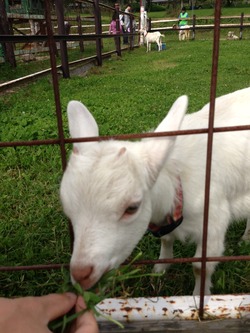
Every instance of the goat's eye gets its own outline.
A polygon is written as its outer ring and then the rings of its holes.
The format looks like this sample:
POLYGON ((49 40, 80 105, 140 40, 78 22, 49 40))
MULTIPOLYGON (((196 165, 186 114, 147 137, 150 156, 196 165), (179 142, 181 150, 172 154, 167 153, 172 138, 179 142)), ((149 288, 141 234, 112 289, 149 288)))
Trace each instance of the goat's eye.
POLYGON ((134 214, 138 211, 140 204, 141 203, 137 203, 135 204, 130 205, 132 206, 127 207, 126 211, 125 209, 125 214, 129 215, 133 215, 134 214))

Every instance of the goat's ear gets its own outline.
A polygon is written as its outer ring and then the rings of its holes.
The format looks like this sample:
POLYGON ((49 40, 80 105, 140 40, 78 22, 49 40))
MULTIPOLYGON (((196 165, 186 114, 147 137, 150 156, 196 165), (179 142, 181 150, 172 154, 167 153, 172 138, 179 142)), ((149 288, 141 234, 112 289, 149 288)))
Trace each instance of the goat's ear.
MULTIPOLYGON (((73 138, 94 137, 99 135, 98 126, 93 116, 83 104, 77 101, 70 101, 68 104, 67 110, 69 125, 69 129, 71 137, 73 138)), ((85 148, 86 143, 73 143, 74 152, 80 152, 85 148)))
MULTIPOLYGON (((158 175, 162 168, 167 158, 171 152, 174 146, 176 140, 176 136, 170 136, 166 137, 161 137, 152 139, 148 139, 142 142, 144 147, 143 150, 144 159, 146 156, 146 165, 150 176, 150 180, 153 182, 157 179, 158 175)), ((154 132, 159 132, 176 131, 180 129, 181 125, 187 109, 188 104, 188 100, 187 96, 181 96, 175 101, 167 115, 159 125, 154 132)))

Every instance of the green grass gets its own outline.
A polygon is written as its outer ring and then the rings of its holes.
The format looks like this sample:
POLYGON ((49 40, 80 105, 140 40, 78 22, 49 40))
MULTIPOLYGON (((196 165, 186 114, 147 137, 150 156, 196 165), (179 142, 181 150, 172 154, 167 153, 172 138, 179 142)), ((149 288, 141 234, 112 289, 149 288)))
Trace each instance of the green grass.
MULTIPOLYGON (((242 13, 244 13, 244 15, 249 15, 250 13, 250 6, 245 6, 243 7, 222 7, 221 10, 221 16, 233 16, 237 15, 238 16, 242 13)), ((168 17, 178 17, 180 10, 178 7, 176 11, 166 9, 166 10, 154 12, 149 12, 148 15, 152 20, 156 19, 160 19, 168 17)), ((202 9, 192 10, 187 7, 186 6, 189 17, 191 17, 196 14, 196 17, 200 17, 213 16, 214 14, 214 8, 206 8, 202 9)))
MULTIPOLYGON (((82 100, 94 115, 100 125, 100 134, 108 135, 149 131, 161 121, 176 98, 184 93, 189 96, 189 112, 196 111, 209 101, 211 73, 212 40, 198 40, 180 44, 176 39, 167 41, 167 50, 160 53, 153 51, 147 55, 144 47, 123 54, 122 59, 114 57, 104 62, 103 67, 95 67, 84 77, 73 77, 69 79, 60 79, 60 93, 63 112, 64 130, 68 134, 66 114, 66 105, 71 99, 82 100)), ((62 174, 59 147, 55 146, 49 147, 39 146, 33 147, 4 148, 0 149, 1 195, 0 210, 1 214, 0 235, 0 265, 27 265, 57 263, 68 263, 70 258, 70 245, 67 221, 62 212, 58 194, 59 185, 62 174)), ((56 138, 57 132, 52 84, 49 76, 0 96, 0 141, 8 141, 56 138)), ((222 95, 250 85, 250 73, 249 40, 231 41, 221 40, 220 52, 217 95, 222 95)), ((68 281, 68 270, 50 270, 52 271, 0 272, 0 296, 43 294, 65 290, 68 281)), ((194 283, 191 266, 187 264, 172 265, 167 275, 163 278, 152 281, 147 278, 122 284, 119 293, 128 296, 178 295, 191 294, 194 283)), ((250 262, 227 262, 219 265, 214 275, 214 293, 233 293, 250 292, 250 262)), ((227 237, 226 255, 250 254, 250 244, 239 243, 246 221, 231 226, 227 237)), ((150 236, 145 236, 135 250, 134 255, 140 251, 144 252, 144 259, 157 259, 159 251, 159 242, 150 236)), ((174 254, 178 257, 194 255, 195 248, 193 244, 185 246, 176 241, 174 254)), ((145 267, 142 271, 149 272, 152 267, 145 267)), ((7 66, 1 65, 3 69, 7 71, 7 66)))

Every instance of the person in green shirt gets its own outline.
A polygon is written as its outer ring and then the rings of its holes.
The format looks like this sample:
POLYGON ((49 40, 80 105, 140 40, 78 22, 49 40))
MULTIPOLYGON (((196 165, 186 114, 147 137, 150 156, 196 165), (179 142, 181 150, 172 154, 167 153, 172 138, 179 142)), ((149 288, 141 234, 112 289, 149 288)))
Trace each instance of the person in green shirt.
POLYGON ((180 14, 179 15, 179 27, 182 27, 188 25, 188 20, 187 20, 189 17, 188 12, 187 14, 186 9, 187 8, 183 7, 180 14))

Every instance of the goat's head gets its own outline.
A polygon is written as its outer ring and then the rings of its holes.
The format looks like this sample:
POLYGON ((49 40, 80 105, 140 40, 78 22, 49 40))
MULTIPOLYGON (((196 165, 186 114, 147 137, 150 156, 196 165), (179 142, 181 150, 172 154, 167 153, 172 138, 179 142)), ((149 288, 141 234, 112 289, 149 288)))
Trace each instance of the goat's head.
MULTIPOLYGON (((72 153, 66 170, 63 177, 60 190, 61 199, 65 213, 71 220, 74 232, 74 247, 70 265, 72 280, 80 283, 84 289, 89 288, 98 281, 104 272, 120 265, 130 254, 145 232, 151 217, 151 208, 150 192, 175 142, 175 137, 169 137, 143 140, 139 142, 119 141, 114 140, 95 142, 74 143, 72 153)), ((98 127, 93 117, 84 105, 72 100, 68 106, 68 113, 70 133, 73 138, 98 136, 98 127)), ((184 116, 187 106, 187 96, 182 96, 174 104, 166 117, 157 128, 157 132, 178 130, 184 116)))

